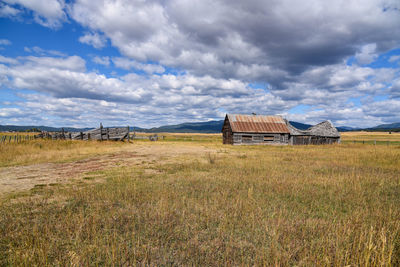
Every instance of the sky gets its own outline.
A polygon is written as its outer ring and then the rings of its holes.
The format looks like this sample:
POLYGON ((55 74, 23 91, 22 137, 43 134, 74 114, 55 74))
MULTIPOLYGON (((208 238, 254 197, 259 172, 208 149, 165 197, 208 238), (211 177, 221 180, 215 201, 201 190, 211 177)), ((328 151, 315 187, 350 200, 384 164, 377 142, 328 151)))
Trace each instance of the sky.
POLYGON ((290 120, 312 124, 329 119, 337 126, 369 127, 385 123, 400 122, 400 0, 301 0, 85 0, 0 0, 0 124, 92 127, 102 122, 105 126, 127 125, 145 127, 223 119, 226 113, 281 115, 290 120))

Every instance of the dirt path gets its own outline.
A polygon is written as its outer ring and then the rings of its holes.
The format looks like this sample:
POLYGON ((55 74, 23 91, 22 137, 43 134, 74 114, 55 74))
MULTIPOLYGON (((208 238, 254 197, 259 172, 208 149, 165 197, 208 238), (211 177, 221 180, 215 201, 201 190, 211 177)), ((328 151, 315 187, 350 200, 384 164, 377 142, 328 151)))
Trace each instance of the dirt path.
POLYGON ((215 150, 202 146, 190 146, 173 144, 159 143, 152 143, 148 144, 133 145, 122 149, 121 151, 102 155, 89 157, 83 160, 65 163, 45 163, 22 166, 0 168, 0 195, 2 195, 13 192, 28 190, 36 186, 65 183, 69 183, 75 179, 80 178, 89 172, 121 166, 130 166, 140 164, 146 164, 165 163, 173 161, 174 158, 184 155, 204 155, 215 152, 215 150))

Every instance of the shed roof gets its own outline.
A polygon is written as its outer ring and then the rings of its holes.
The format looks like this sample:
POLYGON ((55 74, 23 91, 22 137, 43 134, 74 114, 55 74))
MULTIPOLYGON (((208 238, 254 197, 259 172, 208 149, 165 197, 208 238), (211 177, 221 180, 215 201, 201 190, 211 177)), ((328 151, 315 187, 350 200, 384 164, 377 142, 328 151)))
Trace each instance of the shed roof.
POLYGON ((252 133, 289 133, 289 130, 284 120, 281 116, 256 115, 226 114, 233 132, 252 133))
POLYGON ((327 120, 311 127, 305 130, 300 130, 291 125, 288 121, 287 123, 289 131, 290 129, 290 134, 295 136, 302 135, 320 136, 325 137, 340 137, 340 133, 338 131, 333 125, 331 121, 327 120))
POLYGON ((333 125, 331 121, 327 120, 309 128, 308 131, 312 134, 310 135, 329 137, 340 137, 340 133, 338 131, 333 125))

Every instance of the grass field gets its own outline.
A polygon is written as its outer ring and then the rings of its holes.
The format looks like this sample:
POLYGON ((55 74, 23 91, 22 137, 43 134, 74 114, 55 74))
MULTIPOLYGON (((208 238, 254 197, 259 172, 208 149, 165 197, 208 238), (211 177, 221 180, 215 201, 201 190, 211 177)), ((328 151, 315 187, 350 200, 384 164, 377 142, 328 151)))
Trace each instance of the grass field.
POLYGON ((133 265, 137 264, 156 265, 260 265, 293 266, 400 266, 400 146, 393 143, 389 145, 352 144, 352 140, 367 140, 398 141, 399 134, 388 135, 345 133, 342 145, 312 146, 238 146, 222 145, 219 135, 166 134, 165 140, 155 142, 143 141, 124 143, 65 141, 33 141, 0 147, 0 172, 21 181, 22 170, 37 171, 42 175, 62 177, 66 182, 38 183, 28 189, 5 192, 0 196, 0 265, 133 265), (74 178, 51 171, 65 168, 79 170, 74 173, 74 178), (88 168, 98 161, 102 162, 96 168, 88 168))

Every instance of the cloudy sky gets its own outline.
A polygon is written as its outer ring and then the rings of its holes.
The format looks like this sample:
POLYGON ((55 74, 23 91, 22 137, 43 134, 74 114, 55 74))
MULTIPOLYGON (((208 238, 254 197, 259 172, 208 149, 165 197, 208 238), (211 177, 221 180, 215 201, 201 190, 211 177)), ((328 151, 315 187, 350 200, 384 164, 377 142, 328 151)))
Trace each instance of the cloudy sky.
POLYGON ((146 127, 176 123, 222 119, 226 113, 282 114, 289 119, 312 124, 328 119, 338 126, 373 126, 383 123, 400 122, 400 0, 301 0, 96 0, 0 0, 0 124, 64 126, 96 126, 100 121, 107 125, 132 125, 146 127))

